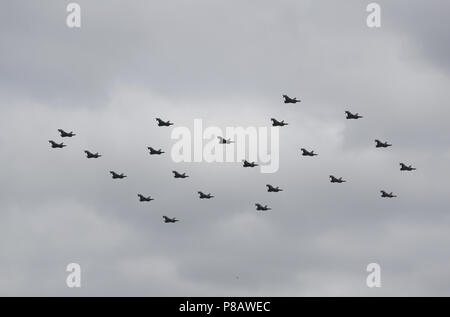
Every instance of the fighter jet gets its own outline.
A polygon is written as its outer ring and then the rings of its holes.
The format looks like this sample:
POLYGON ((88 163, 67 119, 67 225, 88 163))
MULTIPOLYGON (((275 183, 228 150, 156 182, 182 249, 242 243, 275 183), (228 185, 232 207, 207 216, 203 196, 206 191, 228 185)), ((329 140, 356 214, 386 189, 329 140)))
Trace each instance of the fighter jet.
POLYGON ((334 177, 336 176, 331 175, 329 176, 330 178, 330 182, 333 183, 343 183, 347 181, 345 180, 343 180, 342 177, 338 178, 334 177))
POLYGON ((267 206, 268 205, 262 206, 261 204, 257 203, 254 205, 256 206, 256 210, 259 211, 267 211, 272 209, 267 206))
POLYGON ((151 196, 146 197, 141 194, 137 194, 138 198, 139 196, 139 201, 142 202, 149 202, 155 199, 151 198, 151 196))
POLYGON ((222 144, 230 144, 235 142, 230 140, 232 139, 226 139, 220 136, 217 136, 218 140, 219 138, 219 143, 222 144))
POLYGON ((346 119, 359 119, 364 117, 358 114, 360 113, 358 113, 354 114, 349 111, 346 111, 345 110, 346 116, 347 114, 346 119))
POLYGON ((165 223, 174 223, 180 221, 174 217, 175 218, 170 218, 166 216, 163 216, 164 222, 165 223))
POLYGON ((62 129, 58 129, 59 133, 60 131, 60 136, 64 138, 65 137, 72 137, 77 135, 72 132, 72 131, 68 133, 66 132, 62 129))
POLYGON ((285 105, 286 104, 290 103, 294 104, 298 102, 301 102, 301 100, 299 100, 296 98, 291 98, 287 95, 283 95, 285 105))
POLYGON ((156 120, 158 124, 158 126, 162 127, 163 126, 167 127, 172 125, 174 124, 169 121, 171 120, 165 121, 161 120, 163 119, 157 118, 156 119, 156 120))
POLYGON ((307 151, 306 149, 302 148, 301 147, 302 155, 303 156, 315 156, 319 155, 313 152, 315 151, 307 151))
POLYGON ((406 164, 402 163, 400 163, 401 168, 399 169, 402 171, 413 171, 417 169, 411 166, 413 165, 411 165, 407 166, 406 164))
POLYGON ((93 158, 95 159, 101 157, 103 156, 98 153, 98 152, 94 154, 87 150, 83 151, 85 152, 88 159, 92 159, 93 158))
POLYGON ((50 143, 52 148, 62 148, 68 146, 62 143, 56 143, 55 141, 49 140, 49 144, 50 143))
POLYGON ((254 168, 252 167, 255 167, 259 165, 254 162, 248 162, 247 160, 243 160, 243 167, 245 168, 250 167, 254 168))
POLYGON ((381 192, 381 197, 384 198, 393 198, 398 197, 392 193, 394 192, 388 193, 387 192, 383 190, 379 191, 381 192))
POLYGON ((273 118, 271 118, 272 124, 272 126, 276 127, 277 126, 284 126, 289 124, 287 123, 285 123, 283 119, 281 122, 273 118))
POLYGON ((112 171, 110 171, 110 175, 111 174, 113 179, 122 179, 126 177, 128 177, 122 173, 123 174, 117 174, 116 172, 112 171))
POLYGON ((203 192, 199 191, 198 190, 199 198, 202 199, 210 199, 215 197, 213 196, 209 193, 210 194, 204 194, 203 192))
POLYGON ((174 178, 185 178, 190 177, 185 174, 187 173, 184 173, 182 174, 176 171, 172 171, 173 175, 174 173, 174 178))
POLYGON ((147 147, 149 151, 149 154, 152 155, 160 155, 164 153, 166 152, 162 151, 162 149, 157 150, 151 147, 147 147))
POLYGON ((377 139, 375 139, 376 147, 377 148, 386 148, 392 146, 392 144, 388 144, 388 142, 382 142, 377 139))
POLYGON ((279 192, 284 190, 282 188, 281 190, 278 186, 276 187, 275 187, 269 184, 267 184, 266 187, 267 187, 267 191, 270 192, 279 192))

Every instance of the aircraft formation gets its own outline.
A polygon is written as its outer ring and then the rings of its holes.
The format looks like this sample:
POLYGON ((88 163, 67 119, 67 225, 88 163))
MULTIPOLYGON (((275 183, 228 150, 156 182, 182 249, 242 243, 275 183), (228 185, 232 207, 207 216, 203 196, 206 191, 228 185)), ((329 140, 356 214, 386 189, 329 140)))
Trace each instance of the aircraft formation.
MULTIPOLYGON (((358 113, 353 113, 347 110, 345 112, 346 120, 356 120, 365 118, 358 113)), ((165 121, 160 118, 156 118, 157 127, 169 127, 175 124, 169 120, 165 121)), ((337 177, 333 175, 329 175, 330 182, 334 184, 342 184, 348 182, 342 177, 337 177)), ((283 127, 289 125, 283 120, 278 120, 271 117, 272 127, 283 127)), ((307 157, 314 157, 319 155, 312 150, 308 150, 300 147, 301 155, 307 157)), ((97 152, 95 153, 85 149, 86 159, 98 159, 103 156, 97 152)), ((67 132, 62 129, 58 129, 61 138, 71 138, 77 135, 73 131, 67 132)), ((411 172, 416 170, 416 168, 400 161, 400 171, 411 172)), ((294 104, 302 102, 296 98, 292 98, 287 95, 282 95, 285 104, 294 104)), ((392 144, 375 139, 375 148, 387 148, 392 147, 392 144)), ((266 184, 267 192, 272 193, 276 193, 284 191, 278 186, 274 186, 270 184, 266 184)), ((216 197, 210 193, 205 193, 201 191, 197 191, 200 200, 208 200, 216 197)), ((128 177, 123 173, 118 173, 114 171, 109 171, 113 180, 120 180, 128 177)), ((393 199, 398 197, 392 192, 388 192, 384 190, 380 190, 381 198, 393 199)), ((61 149, 67 146, 64 142, 59 143, 53 140, 49 140, 52 149, 61 149)), ((260 203, 255 203, 256 210, 261 212, 273 210, 268 205, 264 205, 260 203)), ((184 172, 182 173, 175 170, 172 171, 174 179, 184 179, 190 177, 184 172)), ((143 203, 149 202, 156 200, 150 196, 145 196, 142 194, 137 194, 138 200, 143 203)), ((162 149, 157 149, 148 146, 149 155, 161 155, 165 153, 162 149)), ((231 140, 222 136, 217 136, 218 144, 231 144, 235 142, 231 140)), ((253 168, 259 166, 256 162, 251 162, 243 159, 243 168, 253 168)), ((163 215, 163 223, 175 223, 181 220, 174 217, 173 218, 163 215)))

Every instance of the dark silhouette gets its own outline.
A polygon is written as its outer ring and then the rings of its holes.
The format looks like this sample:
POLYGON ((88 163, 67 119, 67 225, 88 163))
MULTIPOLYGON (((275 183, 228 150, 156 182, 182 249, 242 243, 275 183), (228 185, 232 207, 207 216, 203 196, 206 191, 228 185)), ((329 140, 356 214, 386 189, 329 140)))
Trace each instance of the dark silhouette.
POLYGON ((398 197, 392 193, 394 192, 388 193, 387 192, 383 190, 379 191, 381 192, 381 197, 384 198, 393 198, 398 197))
POLYGON ((165 223, 174 223, 180 221, 174 217, 175 218, 170 218, 166 216, 163 216, 164 222, 165 223))
POLYGON ((157 118, 156 119, 156 120, 158 124, 158 126, 162 127, 163 126, 167 127, 172 125, 174 124, 169 121, 171 120, 165 121, 161 120, 163 119, 157 118))
POLYGON ((190 177, 185 174, 187 173, 184 173, 182 174, 176 171, 172 171, 173 175, 174 173, 174 178, 185 178, 190 177))
POLYGON ((281 122, 273 118, 271 118, 272 124, 272 126, 276 127, 277 126, 281 126, 281 127, 289 124, 287 123, 285 123, 283 119, 281 122))
POLYGON ((202 199, 210 199, 215 197, 213 196, 209 193, 210 194, 204 194, 203 192, 199 191, 198 190, 199 198, 202 199))
POLYGON ((281 190, 278 186, 276 187, 275 187, 269 184, 267 184, 266 187, 267 187, 267 191, 270 192, 279 192, 284 190, 282 188, 281 190))
POLYGON ((301 100, 298 100, 296 97, 292 98, 291 98, 287 95, 283 95, 285 105, 286 104, 290 103, 294 104, 298 102, 301 102, 301 100))
POLYGON ((256 203, 255 206, 256 206, 256 210, 259 211, 267 211, 272 209, 270 208, 266 205, 264 206, 258 203, 256 203))
POLYGON ((85 152, 88 159, 92 159, 92 158, 96 159, 101 157, 103 156, 98 153, 98 152, 94 154, 87 150, 83 151, 85 152))
POLYGON ((66 132, 62 129, 58 129, 59 133, 60 131, 60 136, 64 138, 65 137, 72 137, 77 135, 72 132, 72 131, 68 133, 66 132))
POLYGON ((353 114, 349 111, 345 111, 346 115, 347 115, 346 118, 347 119, 359 119, 364 117, 358 114, 359 113, 353 114))
POLYGON ((302 148, 301 147, 302 155, 303 156, 309 156, 314 157, 312 156, 316 156, 319 155, 313 152, 315 151, 307 151, 306 149, 302 148))
POLYGON ((226 139, 220 136, 217 136, 218 140, 219 138, 219 143, 222 144, 230 144, 235 142, 230 140, 232 139, 226 139))
POLYGON ((162 151, 162 149, 157 150, 151 147, 147 147, 149 151, 149 154, 152 155, 160 155, 164 153, 166 152, 162 151))
POLYGON ((155 199, 151 198, 151 196, 146 197, 141 194, 137 194, 138 198, 139 196, 139 201, 142 202, 149 202, 155 199))
POLYGON ((247 160, 243 160, 243 167, 246 168, 250 167, 252 168, 257 166, 259 165, 254 162, 248 162, 247 160))
POLYGON ((113 179, 122 179, 128 177, 122 173, 123 174, 119 174, 113 171, 110 171, 110 175, 111 174, 113 179))
POLYGON ((343 180, 342 177, 338 178, 334 177, 336 176, 331 175, 329 176, 330 178, 330 182, 333 183, 343 183, 347 181, 345 180, 343 180))
POLYGON ((386 148, 392 146, 392 144, 390 144, 387 142, 382 142, 377 139, 375 139, 376 147, 377 148, 386 148))
POLYGON ((402 163, 400 163, 401 168, 399 169, 402 171, 414 171, 417 169, 411 166, 413 165, 411 165, 407 166, 406 164, 402 163))
POLYGON ((55 141, 51 140, 49 140, 49 144, 50 143, 52 148, 63 148, 67 146, 68 145, 66 145, 62 143, 56 143, 55 141))

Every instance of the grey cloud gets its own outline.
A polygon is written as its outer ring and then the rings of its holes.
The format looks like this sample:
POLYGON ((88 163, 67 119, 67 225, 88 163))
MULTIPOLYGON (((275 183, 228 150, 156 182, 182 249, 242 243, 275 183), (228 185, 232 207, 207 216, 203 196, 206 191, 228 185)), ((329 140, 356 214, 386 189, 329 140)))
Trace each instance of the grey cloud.
POLYGON ((120 1, 82 1, 82 29, 70 31, 65 25, 65 7, 61 1, 38 3, 17 1, 5 4, 1 13, 0 136, 2 173, 0 195, 1 295, 293 295, 447 295, 449 276, 446 271, 448 235, 448 132, 448 72, 445 45, 434 39, 448 38, 448 30, 437 21, 444 11, 423 1, 383 2, 383 27, 372 31, 365 26, 365 6, 362 2, 308 1, 203 1, 179 2, 133 1, 126 6, 120 1), (168 155, 149 158, 145 146, 161 147, 169 153, 173 143, 169 129, 156 128, 154 117, 170 118, 177 126, 192 126, 194 118, 202 118, 205 126, 267 126, 273 116, 291 123, 280 131, 280 170, 272 175, 242 169, 240 164, 173 163, 168 155), (383 287, 379 290, 367 289, 365 266, 372 261, 382 264, 383 287), (79 261, 83 270, 81 290, 65 287, 66 264, 79 261), (51 151, 46 140, 58 138, 58 127, 78 133, 62 151, 51 151), (373 147, 375 137, 394 142, 394 148, 380 152, 373 147), (304 101, 294 106, 281 104, 281 93, 294 94, 304 101), (366 116, 359 122, 346 122, 343 111, 349 108, 366 116), (400 174, 398 164, 401 160, 419 167, 414 174, 400 174), (100 160, 87 161, 82 153, 85 148, 105 154, 100 160), (122 182, 112 182, 107 172, 112 169, 130 175, 122 182), (255 214, 254 202, 268 203, 274 210, 266 214, 255 214), (388 201, 379 199, 379 189, 393 190, 400 198, 388 201), (320 155, 312 160, 300 156, 299 147, 315 149, 320 155), (185 181, 173 180, 170 170, 179 169, 193 176, 185 181), (285 191, 271 196, 264 190, 266 182, 284 187, 285 191), (136 195, 139 191, 157 198, 149 204, 138 204, 136 195), (182 221, 173 226, 162 224, 161 215, 178 216, 182 221), (330 173, 350 180, 340 187, 327 181, 330 173), (211 192, 217 197, 210 201, 199 201, 196 190, 211 192), (425 9, 427 24, 414 23, 425 9))

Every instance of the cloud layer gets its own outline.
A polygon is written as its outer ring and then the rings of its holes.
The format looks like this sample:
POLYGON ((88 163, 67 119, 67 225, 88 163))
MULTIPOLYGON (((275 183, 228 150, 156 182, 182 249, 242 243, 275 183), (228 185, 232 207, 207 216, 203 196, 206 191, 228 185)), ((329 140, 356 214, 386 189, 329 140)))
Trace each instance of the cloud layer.
POLYGON ((364 1, 257 1, 130 1, 79 1, 82 9, 82 29, 67 29, 64 1, 39 2, 17 1, 2 5, 0 24, 0 130, 2 176, 0 184, 0 295, 148 295, 153 296, 246 295, 250 296, 353 295, 449 295, 449 180, 447 176, 449 157, 449 48, 448 2, 438 1, 432 5, 424 1, 378 1, 382 8, 382 27, 376 30, 367 28, 364 1), (242 168, 240 164, 173 163, 169 156, 149 157, 146 146, 171 150, 170 129, 157 128, 154 117, 168 118, 179 126, 191 127, 194 119, 201 118, 206 126, 268 126, 272 116, 291 123, 280 131, 280 170, 273 175, 242 168), (74 261, 82 266, 82 289, 67 289, 65 266, 74 261), (367 264, 373 262, 381 264, 383 288, 374 290, 365 286, 367 264), (62 151, 49 149, 48 139, 59 140, 57 128, 78 133, 62 151), (280 99, 284 92, 304 100, 298 105, 284 105, 280 99), (400 173, 398 164, 401 160, 419 167, 413 174, 400 173), (387 150, 374 149, 374 138, 391 141, 395 146, 387 150), (353 122, 345 121, 346 109, 364 114, 364 119, 353 122), (255 201, 271 205, 272 212, 257 214, 254 209, 255 201), (128 179, 113 183, 107 171, 126 172, 128 179), (400 195, 396 200, 382 200, 378 194, 382 188, 400 195), (300 146, 318 151, 318 158, 301 158, 300 146), (343 176, 349 182, 340 186, 328 182, 328 174, 343 176), (157 199, 149 204, 139 204, 136 193, 150 194, 157 199), (174 180, 170 172, 176 168, 192 176, 186 180, 174 180), (100 160, 85 160, 84 149, 104 154, 100 160), (162 224, 162 214, 183 219, 175 225, 162 224), (200 202, 196 191, 212 192, 217 198, 200 202), (266 193, 267 182, 284 188, 281 194, 266 193))

